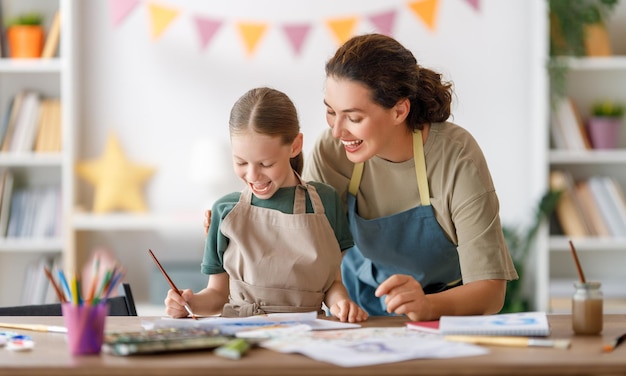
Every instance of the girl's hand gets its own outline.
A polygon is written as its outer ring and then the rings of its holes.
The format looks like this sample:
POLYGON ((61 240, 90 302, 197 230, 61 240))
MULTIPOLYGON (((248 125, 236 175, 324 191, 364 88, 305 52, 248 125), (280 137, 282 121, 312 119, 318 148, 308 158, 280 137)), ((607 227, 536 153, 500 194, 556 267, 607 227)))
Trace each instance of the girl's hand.
POLYGON ((368 314, 362 309, 356 303, 349 299, 344 299, 337 302, 330 307, 330 311, 333 316, 337 317, 340 321, 344 322, 348 322, 352 323, 365 321, 368 317, 368 314))
POLYGON ((184 306, 194 295, 192 290, 188 289, 180 290, 182 297, 175 292, 174 290, 170 289, 164 301, 166 308, 166 314, 171 317, 176 318, 181 318, 186 317, 189 315, 187 311, 184 306))

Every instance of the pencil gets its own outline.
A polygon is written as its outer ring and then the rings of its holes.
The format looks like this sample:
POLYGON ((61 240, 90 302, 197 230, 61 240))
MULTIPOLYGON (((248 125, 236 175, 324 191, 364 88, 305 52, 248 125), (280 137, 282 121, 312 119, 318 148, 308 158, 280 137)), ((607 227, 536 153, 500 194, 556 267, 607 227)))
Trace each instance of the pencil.
MULTIPOLYGON (((150 249, 148 249, 148 251, 154 261, 166 279, 173 291, 177 293, 178 295, 182 297, 182 295, 179 290, 164 269, 156 257, 150 249)), ((184 307, 194 320, 197 320, 197 318, 187 303, 185 303, 184 307)))
POLYGON ((570 341, 565 339, 559 340, 541 339, 524 337, 504 336, 482 336, 460 335, 449 335, 444 337, 446 340, 484 345, 496 345, 522 347, 548 347, 566 349, 570 347, 570 341))
POLYGON ((612 341, 610 343, 603 346, 603 352, 612 352, 615 348, 621 344, 626 341, 626 333, 621 335, 612 341))
POLYGON ((15 329, 29 330, 43 332, 67 333, 67 328, 63 326, 48 325, 36 324, 24 324, 4 323, 0 323, 0 327, 15 329))
POLYGON ((44 266, 44 271, 46 275, 54 289, 61 303, 65 303, 67 301, 65 297, 65 296, 56 282, 47 266, 44 266))

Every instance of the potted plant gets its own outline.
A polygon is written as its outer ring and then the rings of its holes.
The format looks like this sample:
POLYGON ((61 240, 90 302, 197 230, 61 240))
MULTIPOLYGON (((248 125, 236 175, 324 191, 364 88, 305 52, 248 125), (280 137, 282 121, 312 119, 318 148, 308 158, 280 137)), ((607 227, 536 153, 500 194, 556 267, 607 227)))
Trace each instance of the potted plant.
POLYGON ((593 103, 591 114, 587 126, 592 146, 596 149, 614 149, 617 145, 622 119, 625 110, 623 105, 614 101, 605 100, 593 103))
POLYGON ((524 288, 525 286, 525 271, 531 249, 541 225, 550 218, 555 209, 562 191, 553 190, 549 190, 541 198, 536 208, 534 215, 534 219, 528 228, 523 228, 508 226, 503 226, 503 231, 505 239, 515 267, 519 277, 519 279, 507 282, 505 301, 501 313, 523 312, 528 311, 530 307, 528 295, 524 288))
POLYGON ((45 30, 42 25, 43 21, 42 15, 38 13, 33 12, 22 14, 8 21, 6 34, 11 58, 40 58, 44 41, 45 30))

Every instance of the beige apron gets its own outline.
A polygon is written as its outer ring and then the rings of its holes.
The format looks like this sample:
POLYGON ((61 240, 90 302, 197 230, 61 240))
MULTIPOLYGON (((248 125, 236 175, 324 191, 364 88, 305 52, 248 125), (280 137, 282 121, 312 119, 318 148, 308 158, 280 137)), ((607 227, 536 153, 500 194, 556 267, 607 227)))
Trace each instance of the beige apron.
POLYGON ((222 222, 221 231, 229 240, 229 244, 224 254, 224 268, 229 275, 230 289, 230 300, 224 307, 223 316, 246 316, 269 313, 320 311, 325 294, 333 282, 341 264, 341 250, 333 230, 325 214, 322 202, 314 187, 300 180, 300 185, 296 186, 295 193, 293 214, 286 214, 276 210, 251 205, 252 192, 249 188, 243 189, 239 201, 222 222), (305 192, 307 190, 315 213, 306 213, 306 200, 305 192))

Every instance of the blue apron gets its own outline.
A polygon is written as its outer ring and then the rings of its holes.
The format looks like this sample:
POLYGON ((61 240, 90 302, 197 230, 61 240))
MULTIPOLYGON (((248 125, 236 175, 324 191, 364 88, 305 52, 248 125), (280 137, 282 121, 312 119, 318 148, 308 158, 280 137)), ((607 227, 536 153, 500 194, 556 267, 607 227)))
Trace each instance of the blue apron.
POLYGON ((435 217, 430 198, 421 131, 416 131, 413 135, 413 151, 421 205, 405 211, 385 217, 367 220, 358 216, 356 198, 363 170, 363 163, 355 164, 347 196, 349 225, 356 245, 347 251, 342 262, 343 281, 352 299, 371 315, 390 315, 386 310, 383 297, 377 298, 374 293, 377 286, 393 274, 408 274, 420 282, 426 294, 439 292, 462 283, 458 253, 455 245, 447 238, 435 217))

